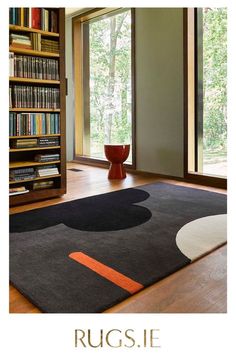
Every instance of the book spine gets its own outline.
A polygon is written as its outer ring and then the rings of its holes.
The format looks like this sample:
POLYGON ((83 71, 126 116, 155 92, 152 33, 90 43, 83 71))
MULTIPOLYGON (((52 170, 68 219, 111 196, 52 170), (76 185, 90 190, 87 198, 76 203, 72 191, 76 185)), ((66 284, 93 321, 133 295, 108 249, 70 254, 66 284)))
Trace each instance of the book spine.
POLYGON ((28 27, 31 28, 32 28, 32 8, 29 8, 29 12, 28 23, 28 27))
POLYGON ((32 8, 32 28, 39 29, 41 28, 41 12, 40 8, 32 8))

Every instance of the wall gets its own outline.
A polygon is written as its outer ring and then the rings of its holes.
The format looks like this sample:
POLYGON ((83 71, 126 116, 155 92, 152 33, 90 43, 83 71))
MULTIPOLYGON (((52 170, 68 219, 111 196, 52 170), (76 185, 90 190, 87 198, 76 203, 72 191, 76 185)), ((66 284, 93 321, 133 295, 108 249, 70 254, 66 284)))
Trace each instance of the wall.
MULTIPOLYGON (((137 8, 136 13, 136 125, 137 149, 137 169, 145 171, 175 176, 183 176, 183 62, 183 12, 181 8, 177 9, 171 8, 137 8)), ((66 21, 67 62, 66 65, 69 82, 69 95, 67 99, 67 160, 73 159, 73 136, 74 132, 73 119, 73 92, 72 73, 71 18, 66 21)))
POLYGON ((176 176, 183 176, 183 33, 183 10, 171 8, 152 8, 144 9, 136 9, 136 115, 137 159, 137 169, 152 172, 176 176))
POLYGON ((73 159, 74 134, 74 103, 73 96, 74 98, 73 89, 73 77, 72 54, 72 23, 71 18, 66 18, 66 31, 65 29, 66 36, 65 40, 66 46, 66 76, 68 80, 68 94, 66 98, 66 131, 67 151, 67 162, 73 159))

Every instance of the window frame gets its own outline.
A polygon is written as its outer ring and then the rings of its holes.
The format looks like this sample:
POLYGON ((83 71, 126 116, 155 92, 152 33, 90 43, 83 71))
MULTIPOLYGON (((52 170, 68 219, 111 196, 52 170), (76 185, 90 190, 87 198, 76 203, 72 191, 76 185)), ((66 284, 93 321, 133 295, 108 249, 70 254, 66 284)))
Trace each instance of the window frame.
MULTIPOLYGON (((83 49, 81 50, 83 41, 82 40, 82 24, 97 17, 108 17, 114 12, 121 10, 125 10, 126 8, 96 8, 85 13, 80 14, 72 19, 72 33, 73 41, 72 45, 73 57, 73 70, 74 92, 74 131, 75 129, 74 144, 73 159, 82 163, 93 165, 108 166, 109 162, 104 159, 100 159, 83 155, 83 145, 84 123, 83 90, 84 92, 83 71, 83 49)), ((135 71, 135 8, 127 8, 131 10, 131 77, 132 107, 131 111, 132 123, 132 164, 124 164, 130 169, 136 169, 136 108, 135 71)))
POLYGON ((201 136, 202 130, 202 126, 197 116, 202 112, 199 112, 198 102, 199 100, 197 86, 198 82, 197 77, 200 63, 198 63, 198 56, 199 44, 197 40, 197 8, 183 8, 183 42, 184 64, 184 177, 185 179, 194 183, 198 183, 221 188, 227 188, 227 177, 215 176, 197 172, 199 161, 199 150, 202 146, 198 144, 199 134, 199 130, 201 136))

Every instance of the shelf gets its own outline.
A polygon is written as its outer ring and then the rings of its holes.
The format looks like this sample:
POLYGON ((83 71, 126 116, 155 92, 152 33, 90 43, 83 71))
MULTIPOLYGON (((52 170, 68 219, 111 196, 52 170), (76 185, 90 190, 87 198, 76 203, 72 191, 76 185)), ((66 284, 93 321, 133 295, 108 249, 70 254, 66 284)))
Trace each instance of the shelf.
POLYGON ((46 57, 53 57, 57 58, 59 57, 59 53, 55 53, 39 51, 29 49, 19 48, 15 48, 11 46, 10 45, 9 51, 12 52, 22 54, 37 56, 46 57))
MULTIPOLYGON (((10 181, 10 187, 17 187, 24 185, 29 187, 33 185, 34 181, 49 180, 54 180, 54 186, 50 188, 41 189, 22 194, 10 196, 10 207, 14 206, 38 201, 54 197, 58 197, 66 193, 66 163, 65 140, 65 122, 66 100, 65 93, 66 89, 65 72, 65 8, 46 8, 49 10, 54 10, 57 17, 57 27, 53 27, 58 33, 46 31, 45 30, 10 24, 9 29, 9 34, 22 35, 32 38, 35 36, 42 39, 51 40, 58 46, 47 47, 50 52, 45 51, 46 47, 41 47, 42 51, 36 49, 32 41, 32 46, 22 48, 18 45, 14 43, 9 46, 9 52, 15 53, 14 57, 19 54, 19 56, 28 56, 28 59, 34 57, 40 61, 52 59, 58 61, 58 76, 50 76, 58 79, 56 80, 49 80, 43 79, 39 79, 40 75, 34 75, 37 77, 22 77, 14 76, 13 70, 11 72, 13 76, 9 76, 9 81, 10 87, 19 86, 43 87, 54 88, 59 91, 59 99, 57 104, 51 105, 51 108, 45 108, 46 104, 41 103, 41 107, 20 107, 14 104, 9 109, 11 116, 23 113, 43 113, 47 114, 54 113, 58 113, 60 125, 60 131, 56 134, 43 134, 42 131, 50 132, 50 130, 37 130, 37 133, 33 135, 20 135, 9 136, 9 143, 10 161, 9 165, 10 171, 17 168, 27 168, 31 167, 36 170, 39 166, 47 167, 55 164, 60 170, 60 174, 32 178, 26 175, 28 179, 17 181, 10 181), (18 147, 19 143, 31 139, 45 139, 50 138, 55 140, 56 145, 33 145, 28 144, 18 147), (51 154, 58 153, 57 160, 54 161, 40 162, 33 161, 36 154, 51 154), (13 143, 17 141, 17 146, 13 143)), ((24 25, 22 21, 17 23, 24 25)), ((54 70, 50 66, 48 70, 54 70)), ((20 74, 16 71, 15 76, 20 74)), ((14 131, 15 135, 20 133, 14 131)), ((26 133, 30 134, 30 130, 26 133)))
POLYGON ((57 174, 59 175, 52 175, 41 177, 37 177, 32 179, 28 179, 17 181, 9 181, 9 184, 15 184, 29 182, 40 180, 51 178, 56 178, 61 177, 61 174, 57 174))
POLYGON ((29 135, 13 136, 9 136, 9 139, 15 139, 30 138, 45 137, 56 137, 62 135, 60 134, 40 134, 38 135, 29 135))
POLYGON ((28 167, 35 166, 50 165, 55 164, 59 164, 60 162, 60 160, 55 160, 57 161, 43 162, 28 161, 24 161, 10 162, 9 167, 10 169, 15 168, 28 167))
POLYGON ((10 108, 9 111, 12 112, 60 112, 60 109, 44 108, 10 108))
POLYGON ((9 30, 11 31, 20 32, 29 32, 40 33, 44 36, 51 37, 59 37, 59 33, 51 32, 49 32, 37 29, 26 27, 15 25, 10 24, 9 26, 9 30))
POLYGON ((55 149, 60 149, 60 146, 49 146, 51 147, 46 146, 48 147, 44 147, 28 148, 21 148, 23 149, 19 148, 15 149, 14 148, 10 149, 10 152, 15 152, 30 151, 42 150, 55 149))
POLYGON ((9 80, 11 82, 29 83, 44 84, 56 85, 60 84, 60 81, 56 80, 46 80, 31 78, 14 77, 10 77, 9 80))
MULTIPOLYGON (((19 195, 14 195, 10 196, 10 202, 12 206, 22 204, 23 201, 24 205, 26 203, 31 202, 35 200, 40 200, 55 197, 59 197, 64 194, 66 193, 65 189, 61 187, 57 188, 53 187, 55 188, 42 189, 38 190, 31 190, 27 193, 19 195)), ((12 212, 10 209, 10 214, 12 214, 12 212)))

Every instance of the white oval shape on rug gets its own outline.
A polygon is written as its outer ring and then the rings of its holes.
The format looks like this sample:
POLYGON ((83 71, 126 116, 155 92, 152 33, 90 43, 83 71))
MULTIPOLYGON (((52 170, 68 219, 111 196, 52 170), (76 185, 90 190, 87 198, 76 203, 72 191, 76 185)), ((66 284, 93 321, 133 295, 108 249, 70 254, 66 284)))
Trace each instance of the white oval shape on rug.
POLYGON ((186 256, 193 261, 214 249, 224 244, 227 240, 227 216, 228 215, 224 214, 209 216, 197 219, 183 226, 178 232, 176 238, 176 243, 181 252, 186 256))

